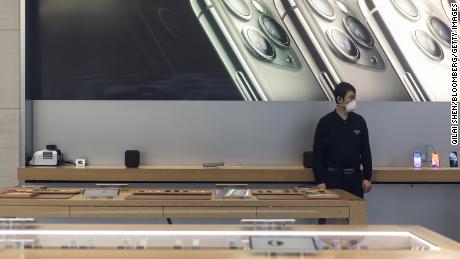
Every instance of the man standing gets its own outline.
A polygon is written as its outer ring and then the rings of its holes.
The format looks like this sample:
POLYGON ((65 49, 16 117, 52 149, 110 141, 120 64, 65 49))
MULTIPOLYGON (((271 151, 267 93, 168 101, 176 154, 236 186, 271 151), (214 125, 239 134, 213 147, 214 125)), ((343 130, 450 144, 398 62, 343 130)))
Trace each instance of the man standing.
POLYGON ((336 105, 336 109, 325 116, 318 123, 315 134, 313 150, 313 170, 317 186, 321 188, 338 189, 342 189, 359 197, 363 198, 364 192, 369 192, 372 187, 371 181, 372 171, 372 162, 367 125, 363 117, 353 112, 356 106, 356 90, 352 85, 342 82, 335 89, 334 94, 336 105), (361 171, 361 164, 364 169, 361 171))

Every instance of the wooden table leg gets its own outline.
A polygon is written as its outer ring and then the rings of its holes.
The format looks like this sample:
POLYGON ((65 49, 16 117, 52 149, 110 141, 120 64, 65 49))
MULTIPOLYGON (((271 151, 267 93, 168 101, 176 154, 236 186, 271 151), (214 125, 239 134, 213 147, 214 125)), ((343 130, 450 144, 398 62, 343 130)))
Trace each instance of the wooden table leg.
POLYGON ((360 200, 358 201, 354 201, 350 207, 350 209, 349 224, 356 225, 366 225, 367 223, 367 202, 364 200, 360 200))

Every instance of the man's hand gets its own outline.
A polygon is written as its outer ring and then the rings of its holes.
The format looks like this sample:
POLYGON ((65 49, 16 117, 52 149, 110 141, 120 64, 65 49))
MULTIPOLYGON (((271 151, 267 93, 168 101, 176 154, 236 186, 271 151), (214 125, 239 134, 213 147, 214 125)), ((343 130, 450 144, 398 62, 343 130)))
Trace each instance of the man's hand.
POLYGON ((367 180, 363 180, 362 183, 362 187, 365 193, 366 193, 370 192, 372 188, 372 184, 371 181, 367 180))
POLYGON ((324 183, 320 183, 322 184, 319 184, 315 187, 318 187, 320 189, 326 189, 326 184, 324 183))

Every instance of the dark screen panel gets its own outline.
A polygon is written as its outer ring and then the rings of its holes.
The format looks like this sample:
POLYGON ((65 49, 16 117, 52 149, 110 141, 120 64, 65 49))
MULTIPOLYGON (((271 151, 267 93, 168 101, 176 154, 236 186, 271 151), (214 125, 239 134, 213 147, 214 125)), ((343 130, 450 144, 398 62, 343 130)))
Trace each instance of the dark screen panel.
POLYGON ((188 1, 176 0, 36 0, 28 6, 28 49, 29 73, 28 88, 32 99, 60 100, 238 100, 242 98, 196 18, 188 1))

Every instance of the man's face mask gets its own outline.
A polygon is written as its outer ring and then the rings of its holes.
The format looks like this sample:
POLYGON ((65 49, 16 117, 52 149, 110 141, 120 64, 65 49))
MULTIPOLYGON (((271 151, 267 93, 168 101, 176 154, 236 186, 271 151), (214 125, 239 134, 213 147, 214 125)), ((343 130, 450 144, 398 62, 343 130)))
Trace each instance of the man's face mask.
POLYGON ((357 104, 356 100, 352 100, 352 101, 347 104, 346 104, 345 108, 347 112, 351 112, 355 110, 357 105, 357 104))

